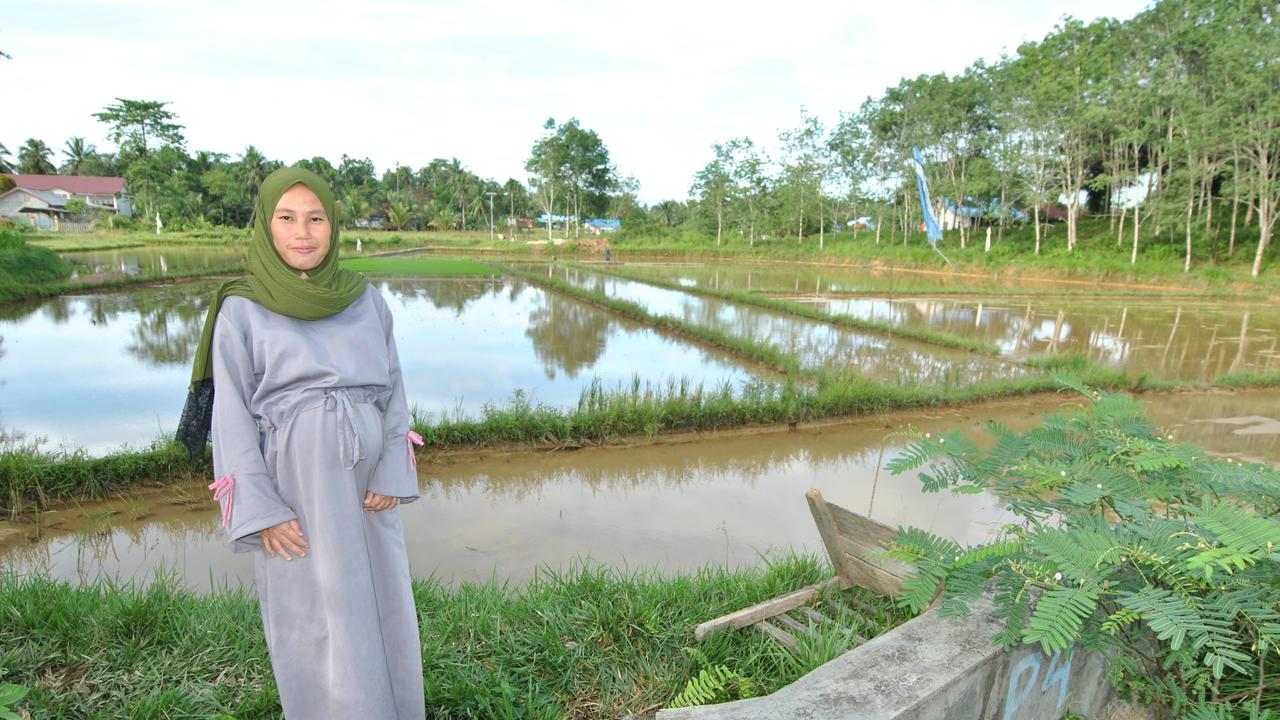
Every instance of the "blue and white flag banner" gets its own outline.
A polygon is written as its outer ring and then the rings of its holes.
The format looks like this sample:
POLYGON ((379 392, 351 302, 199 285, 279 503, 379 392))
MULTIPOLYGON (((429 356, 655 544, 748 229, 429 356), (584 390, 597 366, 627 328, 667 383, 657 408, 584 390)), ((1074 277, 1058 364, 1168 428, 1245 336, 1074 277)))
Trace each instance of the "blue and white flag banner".
POLYGON ((942 233, 933 214, 927 183, 923 158, 919 149, 913 146, 913 165, 917 178, 918 185, 921 197, 922 211, 927 237, 932 245, 936 246, 937 241, 942 239, 942 233))
POLYGON ((938 245, 943 236, 941 231, 933 214, 928 190, 924 162, 919 148, 913 147, 913 167, 915 171, 921 197, 922 213, 927 237, 931 246, 950 266, 951 262, 942 252, 938 245))

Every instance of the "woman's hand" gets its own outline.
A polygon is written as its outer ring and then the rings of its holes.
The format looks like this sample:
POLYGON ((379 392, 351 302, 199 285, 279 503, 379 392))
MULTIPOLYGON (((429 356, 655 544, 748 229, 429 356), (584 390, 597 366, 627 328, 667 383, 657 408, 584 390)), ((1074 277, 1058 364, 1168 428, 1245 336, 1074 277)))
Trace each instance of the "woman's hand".
POLYGON ((264 549, 269 556, 278 557, 288 561, 292 559, 291 553, 300 557, 305 557, 305 549, 310 547, 304 538, 299 522, 295 519, 262 530, 259 534, 264 549))
POLYGON ((375 512, 392 509, 398 505, 398 498, 394 497, 384 496, 370 491, 366 493, 363 503, 363 509, 367 512, 375 512))

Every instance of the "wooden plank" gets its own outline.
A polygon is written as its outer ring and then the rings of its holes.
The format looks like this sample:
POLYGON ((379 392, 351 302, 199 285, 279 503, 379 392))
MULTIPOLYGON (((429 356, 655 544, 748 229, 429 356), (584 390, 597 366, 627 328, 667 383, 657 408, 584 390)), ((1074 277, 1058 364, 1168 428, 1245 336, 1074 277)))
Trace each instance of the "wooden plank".
POLYGON ((856 556, 845 553, 845 565, 849 573, 849 578, 853 580, 855 584, 872 590, 880 594, 890 597, 895 597, 900 593, 903 582, 903 578, 888 572, 877 565, 868 562, 856 556))
POLYGON ((830 512, 831 505, 825 501, 820 492, 815 488, 810 488, 806 493, 807 500, 821 539, 837 574, 847 582, 853 577, 850 572, 844 559, 845 555, 839 532, 830 512))
POLYGON ((839 532, 843 535, 862 540, 870 546, 886 547, 894 541, 897 535, 896 529, 865 517, 837 505, 828 503, 829 507, 829 512, 839 532))
POLYGON ((881 612, 880 610, 869 605, 859 598, 849 593, 844 593, 839 597, 852 608, 854 613, 861 617, 863 622, 875 627, 879 628, 882 624, 879 619, 881 612))
POLYGON ((829 593, 823 596, 822 601, 824 607, 838 616, 838 620, 842 622, 853 617, 860 617, 841 601, 847 596, 847 593, 829 593))
POLYGON ((786 613, 782 613, 769 618, 773 621, 778 623, 793 633, 800 634, 808 634, 810 631, 808 626, 796 620, 786 613))
POLYGON ((752 625, 790 649, 796 649, 798 646, 798 641, 795 637, 769 622, 768 620, 762 620, 752 625))
POLYGON ((896 537, 896 531, 889 527, 847 510, 837 505, 828 504, 829 512, 836 525, 844 551, 869 563, 880 567, 890 574, 903 578, 910 574, 911 568, 908 564, 884 556, 884 551, 892 545, 896 537))
POLYGON ((707 635, 727 629, 739 629, 808 603, 825 591, 839 585, 839 578, 832 578, 825 581, 757 604, 749 607, 700 624, 695 630, 695 639, 700 643, 707 635))
POLYGON ((830 618, 809 606, 803 606, 798 609, 798 611, 814 622, 819 624, 831 622, 830 618))

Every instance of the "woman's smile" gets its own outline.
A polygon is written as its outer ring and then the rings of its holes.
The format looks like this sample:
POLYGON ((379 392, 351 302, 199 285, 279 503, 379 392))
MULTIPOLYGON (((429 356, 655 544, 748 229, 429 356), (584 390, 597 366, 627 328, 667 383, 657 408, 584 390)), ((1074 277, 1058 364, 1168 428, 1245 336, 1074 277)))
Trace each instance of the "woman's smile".
POLYGON ((287 265, 304 273, 319 266, 330 249, 332 226, 322 203, 316 194, 305 185, 297 183, 282 195, 272 215, 271 224, 271 233, 276 250, 287 265))

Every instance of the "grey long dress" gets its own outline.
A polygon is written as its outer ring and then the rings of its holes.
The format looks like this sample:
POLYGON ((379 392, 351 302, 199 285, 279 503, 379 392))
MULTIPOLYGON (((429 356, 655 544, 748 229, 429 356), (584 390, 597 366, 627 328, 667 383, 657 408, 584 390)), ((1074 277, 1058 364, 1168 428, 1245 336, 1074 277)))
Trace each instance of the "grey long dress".
POLYGON ((409 419, 389 311, 379 292, 371 286, 344 311, 323 320, 305 321, 279 315, 243 297, 228 297, 220 308, 211 345, 214 383, 213 438, 215 478, 233 477, 231 494, 221 504, 234 551, 255 553, 255 574, 267 644, 285 715, 292 719, 417 719, 425 716, 420 642, 399 509, 368 513, 361 508, 366 490, 410 502, 418 498, 417 478, 407 437, 409 419), (257 532, 296 517, 310 546, 305 557, 289 561, 265 555, 257 532))

